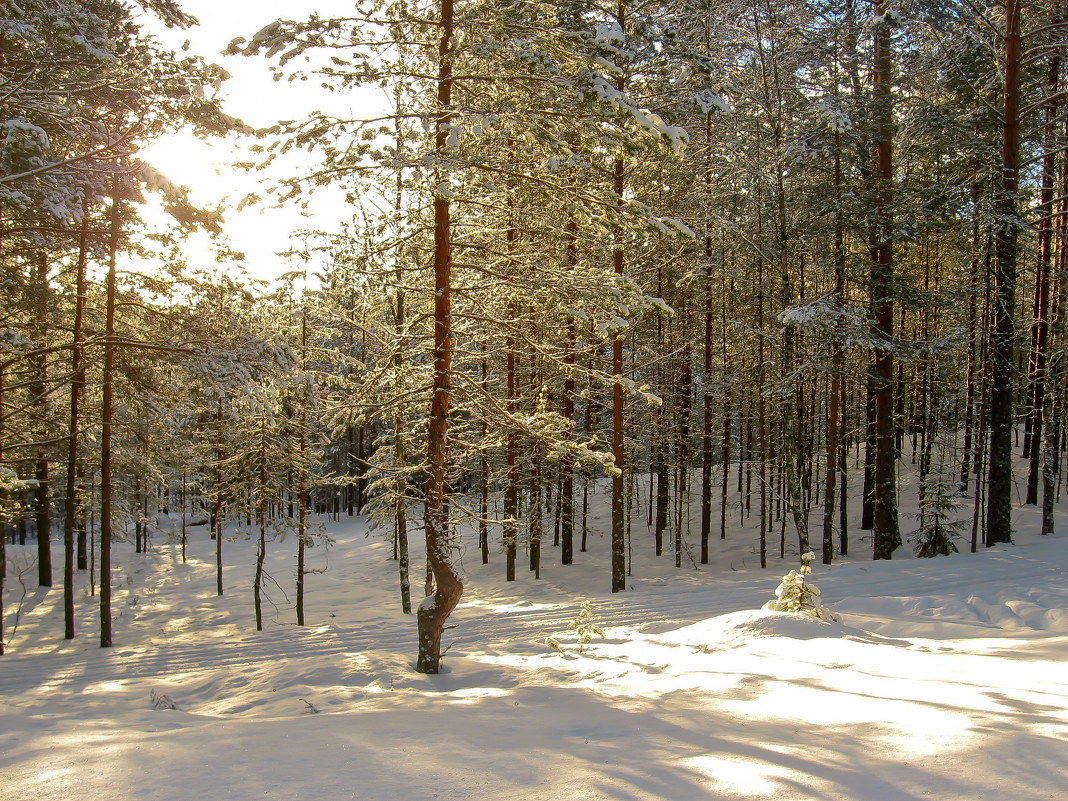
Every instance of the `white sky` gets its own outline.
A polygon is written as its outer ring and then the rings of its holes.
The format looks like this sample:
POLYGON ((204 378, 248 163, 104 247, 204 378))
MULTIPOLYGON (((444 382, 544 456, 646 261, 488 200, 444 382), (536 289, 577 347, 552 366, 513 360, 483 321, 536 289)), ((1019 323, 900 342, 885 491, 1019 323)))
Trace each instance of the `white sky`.
MULTIPOLYGON (((165 137, 142 150, 142 157, 175 182, 189 187, 194 200, 207 208, 222 204, 226 212, 225 230, 231 247, 246 254, 245 268, 255 277, 269 280, 294 267, 276 254, 290 247, 293 232, 302 228, 330 228, 349 213, 337 196, 322 193, 312 201, 308 220, 295 209, 249 208, 236 212, 236 203, 260 184, 280 177, 280 172, 248 173, 232 168, 230 163, 248 158, 243 151, 256 140, 203 141, 186 134, 165 137)), ((155 34, 162 43, 177 50, 188 40, 190 51, 224 67, 233 77, 224 84, 225 111, 254 127, 265 127, 284 119, 296 119, 328 104, 347 113, 351 100, 320 89, 312 82, 273 82, 268 59, 221 55, 221 51, 236 37, 250 38, 268 23, 280 18, 302 18, 314 11, 344 10, 351 5, 340 0, 319 0, 303 4, 273 0, 183 0, 181 7, 200 20, 201 25, 189 30, 167 30, 161 26, 155 34)), ((204 266, 210 252, 206 237, 194 237, 184 249, 193 266, 204 266)))

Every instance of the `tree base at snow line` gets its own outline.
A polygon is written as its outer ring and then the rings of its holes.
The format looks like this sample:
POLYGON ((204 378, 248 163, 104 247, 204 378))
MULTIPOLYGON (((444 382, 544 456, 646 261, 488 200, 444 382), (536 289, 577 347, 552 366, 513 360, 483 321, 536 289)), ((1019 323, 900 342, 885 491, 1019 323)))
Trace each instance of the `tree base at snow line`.
POLYGON ((959 551, 952 541, 952 535, 943 529, 936 529, 918 543, 916 550, 916 556, 920 558, 932 558, 939 555, 946 556, 959 551))
POLYGON ((440 672, 441 650, 441 637, 445 622, 457 604, 462 594, 463 588, 459 582, 442 582, 439 578, 437 590, 434 595, 426 597, 420 605, 417 612, 418 640, 418 654, 416 668, 419 673, 436 674, 440 672))

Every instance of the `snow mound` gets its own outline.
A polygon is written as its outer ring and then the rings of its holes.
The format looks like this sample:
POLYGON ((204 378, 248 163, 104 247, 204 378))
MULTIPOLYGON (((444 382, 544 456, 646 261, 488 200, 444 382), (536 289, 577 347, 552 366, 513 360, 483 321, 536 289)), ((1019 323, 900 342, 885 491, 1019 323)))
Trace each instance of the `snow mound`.
POLYGON ((799 640, 807 640, 821 638, 836 638, 858 633, 840 624, 821 620, 811 615, 758 610, 744 610, 707 619, 681 628, 656 635, 655 639, 665 644, 688 646, 705 650, 715 650, 738 647, 752 641, 773 637, 781 637, 799 640))

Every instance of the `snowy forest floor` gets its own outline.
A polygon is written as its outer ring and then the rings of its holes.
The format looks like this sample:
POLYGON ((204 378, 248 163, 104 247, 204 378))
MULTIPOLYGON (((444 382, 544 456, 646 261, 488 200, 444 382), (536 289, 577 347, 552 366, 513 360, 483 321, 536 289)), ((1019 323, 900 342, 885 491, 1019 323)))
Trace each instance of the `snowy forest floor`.
POLYGON ((181 563, 179 546, 157 531, 151 552, 138 556, 129 542, 115 546, 115 648, 98 649, 97 600, 79 574, 78 637, 62 640, 62 588, 22 590, 17 573, 33 580, 33 546, 9 546, 4 603, 9 652, 0 659, 0 796, 11 799, 132 801, 410 799, 612 799, 820 799, 826 801, 1061 799, 1068 784, 1068 569, 1068 499, 1058 513, 1058 535, 1039 537, 1037 508, 1015 511, 1016 544, 928 560, 913 559, 908 545, 890 562, 871 562, 871 544, 854 525, 851 555, 828 567, 817 563, 812 578, 840 623, 758 610, 797 561, 796 543, 779 561, 776 537, 767 571, 759 569, 754 525, 739 526, 734 509, 727 540, 714 539, 711 566, 675 568, 673 553, 655 559, 644 512, 633 520, 633 573, 626 593, 609 594, 608 497, 593 496, 590 549, 562 568, 556 548, 544 547, 542 580, 520 568, 516 583, 504 582, 503 556, 496 548, 484 567, 473 541, 464 543, 465 594, 445 633, 447 672, 432 677, 415 673, 416 621, 401 613, 391 546, 357 517, 324 523, 335 544, 312 552, 325 572, 308 576, 307 627, 295 626, 292 604, 294 539, 270 542, 266 565, 274 578, 263 632, 255 632, 251 589, 256 541, 237 531, 224 544, 227 595, 215 595, 214 545, 204 527, 191 528, 187 563, 181 563), (568 627, 586 597, 605 632, 580 650, 568 627))

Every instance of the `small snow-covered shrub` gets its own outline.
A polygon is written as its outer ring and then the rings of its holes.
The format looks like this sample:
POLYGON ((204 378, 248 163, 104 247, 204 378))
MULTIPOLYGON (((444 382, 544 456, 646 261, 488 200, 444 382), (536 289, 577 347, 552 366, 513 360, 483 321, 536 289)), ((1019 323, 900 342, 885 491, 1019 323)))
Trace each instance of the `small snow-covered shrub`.
MULTIPOLYGON (((593 622, 592 608, 589 600, 583 600, 578 617, 568 624, 568 632, 574 632, 577 638, 578 652, 583 653, 584 647, 596 634, 605 639, 606 635, 604 630, 593 622)), ((558 639, 549 636, 545 641, 546 645, 555 650, 563 652, 562 646, 558 639)))
POLYGON ((822 605, 819 588, 806 580, 812 571, 811 565, 815 558, 814 552, 802 554, 800 571, 791 570, 782 580, 776 591, 776 598, 767 602, 764 606, 764 610, 794 613, 806 613, 824 621, 836 622, 837 618, 830 610, 822 605))

